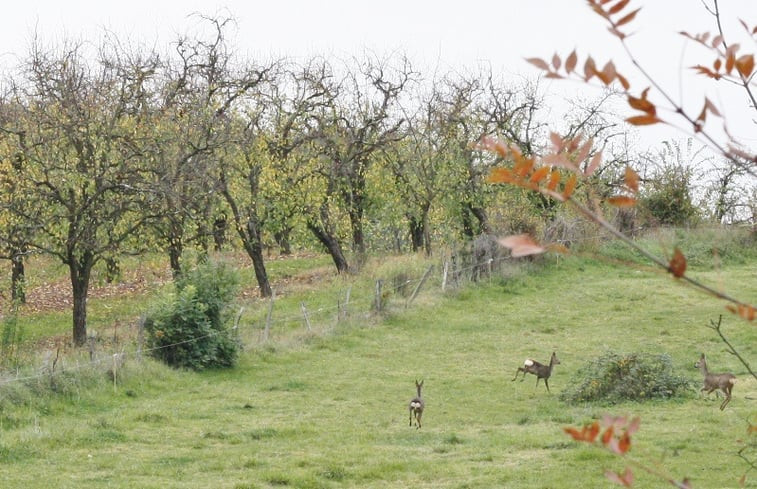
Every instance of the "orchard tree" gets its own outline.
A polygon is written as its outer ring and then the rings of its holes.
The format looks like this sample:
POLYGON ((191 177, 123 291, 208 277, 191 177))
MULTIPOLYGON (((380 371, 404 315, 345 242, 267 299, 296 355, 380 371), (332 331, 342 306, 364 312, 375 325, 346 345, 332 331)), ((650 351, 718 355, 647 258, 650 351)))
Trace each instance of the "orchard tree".
POLYGON ((150 59, 132 58, 129 65, 120 65, 117 43, 104 43, 92 62, 83 45, 66 42, 57 49, 46 48, 35 42, 19 76, 13 83, 10 102, 18 109, 16 118, 4 121, 4 132, 11 135, 18 155, 16 172, 36 209, 30 214, 27 199, 8 203, 7 209, 26 222, 35 231, 28 246, 56 257, 69 268, 73 300, 73 340, 75 345, 83 345, 87 336, 87 301, 91 272, 96 263, 129 245, 135 244, 137 231, 144 224, 139 191, 144 175, 136 142, 132 138, 141 122, 140 94, 151 73, 150 59))
POLYGON ((228 29, 234 20, 200 17, 202 25, 211 29, 207 38, 200 34, 195 37, 181 37, 174 43, 175 55, 164 59, 160 66, 159 81, 153 103, 151 124, 147 129, 151 139, 150 167, 153 175, 150 191, 154 196, 151 227, 159 240, 168 252, 171 268, 175 277, 182 273, 181 258, 187 244, 196 243, 207 250, 207 240, 212 233, 211 218, 219 190, 216 174, 217 152, 231 141, 230 129, 234 116, 234 106, 247 93, 263 81, 271 67, 256 68, 236 60, 226 38, 228 29))

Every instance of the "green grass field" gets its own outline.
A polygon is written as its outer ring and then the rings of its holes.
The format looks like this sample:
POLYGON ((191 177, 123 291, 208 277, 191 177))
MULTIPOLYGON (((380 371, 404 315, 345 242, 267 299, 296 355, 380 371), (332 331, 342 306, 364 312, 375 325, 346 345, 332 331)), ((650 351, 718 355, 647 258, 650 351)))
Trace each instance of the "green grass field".
MULTIPOLYGON (((235 369, 199 373, 173 371, 151 362, 128 361, 116 386, 106 381, 28 403, 4 402, 0 428, 0 480, 3 488, 325 488, 348 487, 387 488, 581 488, 612 487, 603 474, 607 468, 622 472, 627 462, 598 448, 574 442, 562 431, 565 426, 580 426, 604 414, 641 416, 642 422, 628 457, 679 479, 688 477, 695 488, 735 487, 747 467, 737 454, 756 406, 757 384, 706 325, 723 313, 723 330, 746 358, 756 358, 757 330, 724 311, 723 305, 659 273, 576 258, 560 259, 510 276, 442 293, 433 282, 411 308, 392 308, 381 322, 358 314, 317 334, 269 347, 252 344, 235 369), (739 378, 731 404, 721 412, 714 397, 702 400, 694 389, 683 397, 665 401, 572 405, 558 399, 582 364, 608 351, 669 353, 678 372, 700 385, 700 374, 693 366, 701 351, 707 353, 711 370, 734 372, 739 378), (515 370, 528 355, 545 362, 555 349, 561 361, 550 379, 551 394, 532 376, 512 383, 515 370), (407 404, 415 394, 414 379, 424 379, 425 410, 422 429, 409 428, 407 404)), ((692 273, 754 303, 757 296, 757 262, 692 273)), ((635 467, 636 487, 669 487, 660 478, 635 467)), ((325 289, 343 290, 345 285, 332 278, 325 289)), ((264 302, 246 318, 265 316, 264 302)), ((757 474, 748 474, 746 487, 756 487, 757 474)), ((13 396, 7 386, 0 395, 13 396)))

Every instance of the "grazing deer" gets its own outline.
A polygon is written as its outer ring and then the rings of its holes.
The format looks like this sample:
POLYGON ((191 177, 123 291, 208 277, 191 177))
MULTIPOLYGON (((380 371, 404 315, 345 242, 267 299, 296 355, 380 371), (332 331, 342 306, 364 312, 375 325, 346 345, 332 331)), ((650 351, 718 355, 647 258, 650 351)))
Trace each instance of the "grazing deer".
POLYGON ((549 392, 548 380, 551 375, 554 365, 561 364, 554 351, 548 365, 542 364, 532 359, 528 358, 524 361, 523 367, 519 367, 516 371, 515 377, 511 380, 515 381, 517 378, 519 373, 523 372, 522 380, 525 380, 526 373, 530 373, 537 376, 537 380, 536 385, 538 386, 539 379, 544 379, 547 390, 549 392))
POLYGON ((731 399, 731 392, 736 380, 735 374, 727 373, 710 373, 708 370, 704 353, 702 353, 700 359, 695 363, 695 367, 698 368, 703 375, 704 381, 703 386, 700 390, 700 393, 705 390, 707 395, 717 389, 721 391, 725 394, 725 398, 720 406, 720 410, 724 410, 725 407, 731 399))
POLYGON ((413 422, 413 417, 416 419, 417 429, 421 428, 421 420, 423 412, 425 405, 425 403, 421 396, 421 389, 423 385, 423 380, 420 381, 420 384, 416 379, 415 383, 417 390, 417 396, 412 399, 409 404, 410 426, 412 426, 413 422))

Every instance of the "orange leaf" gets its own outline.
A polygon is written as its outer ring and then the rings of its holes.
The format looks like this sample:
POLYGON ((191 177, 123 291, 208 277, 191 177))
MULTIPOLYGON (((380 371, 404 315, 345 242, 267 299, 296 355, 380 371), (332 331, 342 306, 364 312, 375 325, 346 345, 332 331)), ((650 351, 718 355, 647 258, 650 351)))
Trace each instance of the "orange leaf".
POLYGON ((491 170, 486 182, 493 183, 512 183, 516 181, 515 176, 509 168, 498 167, 491 170))
POLYGON ((640 417, 636 416, 631 421, 628 425, 626 429, 626 431, 629 435, 633 435, 635 433, 639 430, 641 420, 640 417))
POLYGON ((626 91, 628 91, 630 87, 630 84, 625 77, 619 73, 615 75, 617 76, 616 77, 626 91))
POLYGON ((563 429, 567 433, 576 441, 584 441, 584 432, 572 427, 567 427, 563 429))
POLYGON ((626 196, 614 196, 609 198, 608 199, 608 203, 613 206, 618 207, 624 208, 631 207, 635 206, 637 202, 635 198, 626 196))
POLYGON ((655 105, 648 101, 646 97, 647 93, 647 89, 643 93, 641 98, 638 98, 631 96, 628 97, 628 101, 629 105, 633 108, 644 112, 651 115, 656 115, 656 109, 655 105))
POLYGON ((556 170, 552 170, 550 174, 550 179, 547 185, 547 189, 551 191, 555 190, 559 182, 561 177, 560 173, 556 170))
POLYGON ((627 432, 618 440, 618 451, 620 455, 627 453, 631 446, 631 441, 630 436, 627 432))
POLYGON ((587 441, 594 442, 600 430, 599 423, 596 421, 589 425, 584 428, 587 441))
POLYGON ((526 58, 526 61, 545 71, 550 71, 549 65, 543 60, 539 58, 526 58))
POLYGON ((577 182, 577 178, 575 174, 572 174, 569 178, 564 187, 562 195, 565 200, 569 199, 575 189, 577 182))
POLYGON ((626 187, 630 190, 635 194, 638 192, 639 186, 639 176, 632 168, 627 166, 625 170, 624 180, 626 187))
POLYGON ((639 12, 640 8, 633 11, 614 23, 614 25, 616 28, 628 23, 633 20, 638 12, 639 12))
POLYGON ((740 317, 749 321, 753 321, 757 315, 755 308, 753 306, 746 304, 739 304, 738 307, 731 306, 727 306, 728 309, 735 314, 739 315, 740 317))
POLYGON ((510 249, 512 257, 520 257, 543 253, 547 251, 544 247, 540 245, 527 234, 523 234, 519 235, 513 235, 498 239, 499 244, 509 249, 510 249))
POLYGON ((575 50, 573 50, 566 60, 565 63, 565 71, 569 74, 573 72, 576 66, 577 62, 577 56, 575 50))
POLYGON ((550 171, 550 167, 544 166, 534 172, 528 180, 533 183, 537 183, 541 182, 545 178, 546 178, 550 171))
POLYGON ((659 123, 663 121, 657 117, 653 115, 644 115, 642 116, 635 116, 627 118, 626 121, 630 124, 639 126, 640 125, 649 125, 659 123))
POLYGON ((620 1, 609 9, 608 9, 607 13, 611 15, 613 15, 621 11, 622 9, 626 7, 630 0, 620 0, 620 1))
POLYGON ((614 431, 613 426, 611 426, 606 429, 601 438, 603 445, 607 445, 609 443, 613 436, 614 431))
POLYGON ((672 273, 674 277, 679 278, 684 276, 686 269, 687 265, 686 258, 678 248, 675 248, 673 255, 670 261, 668 269, 670 273, 672 273))
POLYGON ((754 68, 755 63, 753 55, 749 54, 750 55, 744 55, 738 58, 735 63, 736 67, 738 71, 742 77, 747 78, 751 75, 754 68))

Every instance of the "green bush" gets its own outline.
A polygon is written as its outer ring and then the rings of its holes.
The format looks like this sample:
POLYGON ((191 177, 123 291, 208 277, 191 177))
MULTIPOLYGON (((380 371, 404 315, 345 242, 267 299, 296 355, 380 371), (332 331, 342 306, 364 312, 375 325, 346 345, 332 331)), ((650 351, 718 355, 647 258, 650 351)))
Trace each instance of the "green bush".
POLYGON ((236 294, 239 282, 238 275, 224 264, 202 263, 195 269, 185 272, 176 283, 176 291, 155 305, 145 320, 145 330, 147 334, 147 345, 153 356, 173 367, 199 370, 209 368, 233 366, 239 354, 240 344, 236 334, 230 327, 231 317, 230 305, 236 294))
POLYGON ((650 399, 670 398, 683 393, 691 388, 689 380, 674 374, 670 356, 666 354, 652 354, 640 353, 622 354, 608 352, 587 364, 579 370, 571 383, 572 387, 561 392, 561 400, 572 403, 585 402, 605 402, 612 403, 630 400, 638 401, 650 399))

